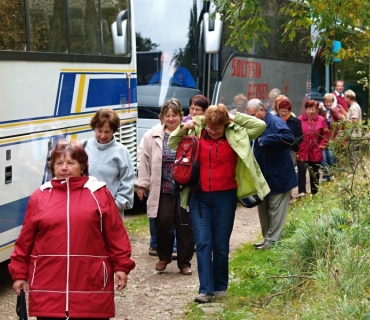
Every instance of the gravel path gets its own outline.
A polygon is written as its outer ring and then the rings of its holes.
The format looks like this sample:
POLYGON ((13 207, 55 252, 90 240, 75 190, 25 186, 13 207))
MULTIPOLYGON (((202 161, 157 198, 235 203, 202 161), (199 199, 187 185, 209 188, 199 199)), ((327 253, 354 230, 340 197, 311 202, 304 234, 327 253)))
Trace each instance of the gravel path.
MULTIPOLYGON (((184 319, 185 308, 188 303, 193 301, 198 289, 198 280, 196 260, 195 255, 192 262, 193 275, 189 276, 185 276, 180 274, 175 261, 167 267, 165 272, 161 274, 157 274, 154 269, 157 258, 148 255, 149 243, 149 233, 147 233, 131 238, 133 249, 132 257, 136 261, 137 266, 130 274, 127 288, 121 292, 117 292, 115 297, 116 307, 116 315, 115 320, 119 320, 184 319)), ((231 249, 233 251, 244 243, 252 241, 257 238, 260 233, 260 229, 258 216, 256 208, 250 209, 239 207, 236 213, 236 217, 231 242, 231 249)), ((7 271, 7 262, 0 264, 0 320, 6 320, 17 319, 15 312, 15 306, 16 296, 12 289, 12 283, 9 275, 7 271)), ((32 320, 36 318, 28 318, 32 320)))

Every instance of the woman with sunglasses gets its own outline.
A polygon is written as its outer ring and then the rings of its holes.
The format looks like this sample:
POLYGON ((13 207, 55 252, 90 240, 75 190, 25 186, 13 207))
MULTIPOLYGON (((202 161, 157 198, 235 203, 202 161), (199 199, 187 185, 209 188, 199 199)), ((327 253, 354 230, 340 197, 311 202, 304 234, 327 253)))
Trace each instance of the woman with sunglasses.
POLYGON ((181 204, 183 208, 189 207, 195 237, 198 266, 198 273, 200 284, 199 292, 194 301, 200 303, 209 303, 216 297, 225 297, 228 286, 228 267, 229 245, 238 198, 249 195, 256 194, 262 199, 270 190, 253 155, 250 144, 256 138, 262 134, 265 129, 265 123, 259 119, 238 112, 234 115, 230 114, 223 104, 208 106, 204 116, 195 117, 190 121, 179 126, 170 136, 169 147, 176 149, 182 138, 188 134, 197 135, 200 139, 200 191, 185 189, 181 194, 181 204))
POLYGON ((155 126, 143 135, 143 141, 137 180, 135 184, 139 199, 143 200, 149 189, 150 191, 147 202, 147 213, 149 218, 155 218, 155 223, 157 247, 157 252, 159 259, 155 266, 156 271, 163 272, 172 260, 172 255, 174 240, 176 236, 177 244, 177 265, 182 275, 192 275, 191 262, 194 252, 194 245, 192 228, 189 213, 184 209, 179 210, 175 200, 175 185, 172 172, 176 154, 176 151, 170 149, 167 144, 170 134, 178 127, 181 122, 182 116, 182 110, 180 102, 176 98, 165 102, 161 108, 160 115, 161 123, 155 126))

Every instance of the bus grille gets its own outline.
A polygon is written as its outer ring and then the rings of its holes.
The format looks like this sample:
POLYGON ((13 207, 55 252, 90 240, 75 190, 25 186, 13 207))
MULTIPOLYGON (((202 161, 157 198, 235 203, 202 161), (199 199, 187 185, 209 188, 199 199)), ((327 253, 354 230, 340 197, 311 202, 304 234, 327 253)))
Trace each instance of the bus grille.
POLYGON ((134 122, 130 122, 122 124, 121 126, 115 134, 115 137, 116 141, 124 145, 128 150, 131 156, 136 174, 137 170, 137 123, 136 121, 134 122))

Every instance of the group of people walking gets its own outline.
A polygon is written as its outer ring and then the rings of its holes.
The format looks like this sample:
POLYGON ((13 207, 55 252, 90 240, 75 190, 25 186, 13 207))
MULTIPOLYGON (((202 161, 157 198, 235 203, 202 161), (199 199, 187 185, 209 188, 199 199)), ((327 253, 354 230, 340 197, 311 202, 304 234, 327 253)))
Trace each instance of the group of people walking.
MULTIPOLYGON (((324 95, 324 109, 315 100, 307 100, 304 105, 304 113, 296 118, 292 111, 292 104, 286 96, 278 96, 274 102, 275 114, 269 112, 259 99, 246 101, 244 113, 239 107, 231 113, 224 104, 210 105, 206 97, 199 95, 190 98, 188 116, 184 118, 181 103, 176 98, 165 102, 160 109, 160 123, 148 131, 143 137, 137 178, 127 149, 115 140, 114 135, 121 123, 118 116, 112 109, 101 109, 95 114, 90 124, 95 136, 85 141, 59 141, 52 150, 49 160, 49 169, 53 178, 38 189, 31 195, 20 235, 16 243, 9 267, 17 294, 22 290, 29 291, 30 314, 39 320, 68 319, 108 319, 114 316, 114 289, 121 290, 126 286, 128 273, 136 266, 131 257, 131 245, 123 223, 124 211, 133 206, 134 186, 139 200, 147 199, 147 215, 153 221, 158 259, 154 269, 162 273, 172 261, 173 245, 177 244, 177 266, 181 275, 192 275, 191 261, 196 251, 198 265, 199 291, 194 301, 204 304, 227 294, 229 247, 238 200, 255 195, 261 200, 258 210, 263 240, 255 245, 258 250, 267 250, 279 241, 285 224, 292 189, 297 186, 301 197, 306 193, 306 170, 310 169, 311 194, 318 193, 319 169, 321 164, 333 165, 335 159, 327 144, 336 133, 330 128, 333 122, 342 120, 361 121, 361 110, 355 100, 355 92, 348 90, 343 94, 343 81, 336 81, 336 93, 324 95), (200 141, 199 178, 198 186, 179 189, 174 180, 173 169, 177 147, 185 135, 196 135, 200 141), (295 171, 295 164, 298 169, 298 177, 295 171)), ((324 165, 324 174, 330 180, 330 171, 324 165)))

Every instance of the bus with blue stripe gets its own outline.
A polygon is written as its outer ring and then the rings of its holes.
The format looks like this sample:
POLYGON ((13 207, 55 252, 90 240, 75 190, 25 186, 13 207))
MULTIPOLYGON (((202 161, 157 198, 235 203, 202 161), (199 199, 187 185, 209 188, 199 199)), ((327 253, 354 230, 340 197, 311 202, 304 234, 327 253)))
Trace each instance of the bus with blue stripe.
POLYGON ((44 182, 50 179, 47 164, 49 154, 58 139, 86 139, 91 137, 93 133, 88 123, 96 111, 103 107, 113 108, 121 118, 121 125, 115 136, 118 141, 127 147, 136 167, 137 137, 137 75, 135 33, 132 3, 128 0, 115 1, 111 0, 90 1, 68 0, 49 0, 45 1, 5 1, 0 8, 0 75, 1 101, 0 124, 0 181, 1 185, 0 200, 0 262, 9 259, 23 222, 26 207, 30 194, 44 182), (14 17, 11 22, 9 16, 14 17))

